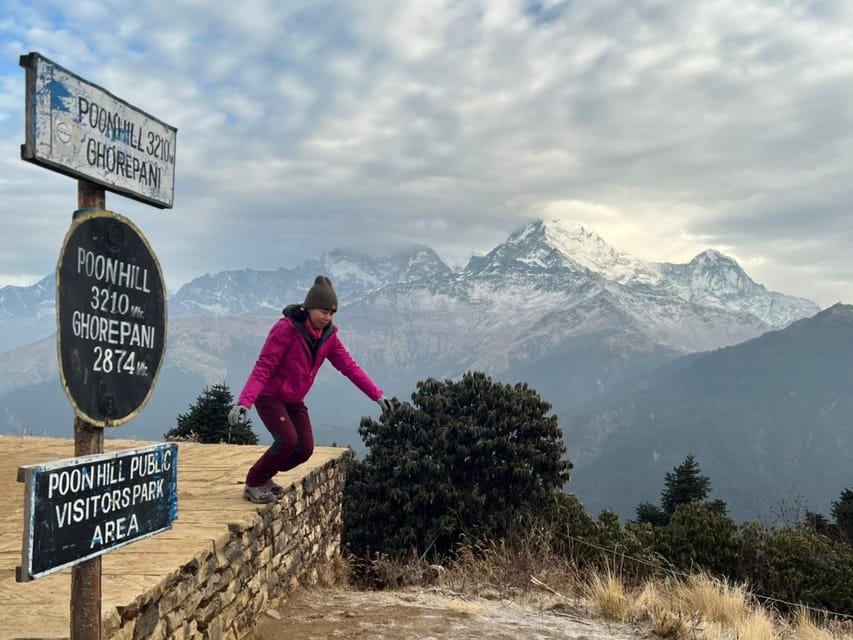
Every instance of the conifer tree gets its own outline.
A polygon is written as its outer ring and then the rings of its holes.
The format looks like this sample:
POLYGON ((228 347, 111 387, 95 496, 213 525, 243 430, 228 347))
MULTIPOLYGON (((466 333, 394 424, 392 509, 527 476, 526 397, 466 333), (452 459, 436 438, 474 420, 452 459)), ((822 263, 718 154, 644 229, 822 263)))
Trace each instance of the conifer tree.
POLYGON ((661 493, 660 507, 647 502, 643 503, 636 508, 636 517, 638 522, 644 522, 657 526, 664 526, 668 524, 679 505, 698 504, 705 510, 722 517, 727 516, 727 504, 721 500, 706 500, 711 488, 710 478, 701 474, 700 467, 693 454, 688 454, 683 462, 665 475, 664 488, 661 493))
POLYGON ((227 384, 217 384, 210 387, 205 387, 187 413, 177 415, 177 426, 169 430, 165 435, 166 440, 190 440, 206 443, 256 444, 258 440, 251 427, 251 420, 233 427, 228 424, 227 415, 234 403, 232 394, 227 384))
POLYGON ((678 505, 704 501, 708 496, 711 486, 710 479, 706 476, 701 475, 699 466, 693 454, 688 454, 683 463, 674 468, 672 472, 666 473, 664 481, 665 487, 661 494, 661 507, 668 516, 672 515, 678 505))

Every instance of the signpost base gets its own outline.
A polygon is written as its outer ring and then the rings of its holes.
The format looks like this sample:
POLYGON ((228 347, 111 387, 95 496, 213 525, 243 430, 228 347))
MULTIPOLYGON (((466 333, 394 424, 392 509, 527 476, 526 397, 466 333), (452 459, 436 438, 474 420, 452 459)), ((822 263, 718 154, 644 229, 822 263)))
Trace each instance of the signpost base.
MULTIPOLYGON (((73 566, 71 570, 70 627, 70 640, 101 640, 102 594, 102 557, 96 557, 73 566)), ((75 416, 74 423, 74 448, 75 457, 103 452, 104 433, 103 428, 97 427, 75 416)))

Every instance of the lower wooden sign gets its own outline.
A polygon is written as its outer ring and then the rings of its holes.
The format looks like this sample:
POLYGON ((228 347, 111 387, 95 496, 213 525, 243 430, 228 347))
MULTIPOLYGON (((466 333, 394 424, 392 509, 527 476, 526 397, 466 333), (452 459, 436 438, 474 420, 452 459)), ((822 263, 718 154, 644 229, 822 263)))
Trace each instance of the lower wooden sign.
POLYGON ((163 443, 147 447, 78 457, 18 468, 18 481, 25 483, 25 516, 21 567, 17 573, 18 582, 36 579, 169 529, 177 516, 177 444, 163 443))

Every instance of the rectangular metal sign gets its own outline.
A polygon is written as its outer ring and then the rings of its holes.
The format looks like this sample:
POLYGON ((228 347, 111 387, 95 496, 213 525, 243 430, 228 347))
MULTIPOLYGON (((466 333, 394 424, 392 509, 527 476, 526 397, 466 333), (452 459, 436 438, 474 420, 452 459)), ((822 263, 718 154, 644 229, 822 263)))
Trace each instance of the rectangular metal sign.
POLYGON ((86 81, 37 53, 21 56, 20 63, 26 70, 26 107, 25 142, 21 149, 22 159, 73 177, 82 178, 102 186, 106 189, 163 208, 171 208, 173 204, 177 128, 164 123, 113 95, 102 88, 86 81))
POLYGON ((25 514, 21 569, 18 573, 18 582, 36 579, 169 529, 177 516, 177 443, 164 443, 147 447, 61 460, 19 468, 18 480, 25 483, 25 514))

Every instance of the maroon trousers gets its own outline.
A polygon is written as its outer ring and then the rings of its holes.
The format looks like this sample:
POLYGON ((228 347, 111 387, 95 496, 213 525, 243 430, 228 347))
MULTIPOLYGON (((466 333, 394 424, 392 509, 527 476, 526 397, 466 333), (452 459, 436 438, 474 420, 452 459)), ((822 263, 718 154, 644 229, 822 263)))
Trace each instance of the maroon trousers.
POLYGON ((313 431, 307 409, 304 403, 286 404, 276 398, 269 396, 259 396, 255 403, 255 408, 264 424, 273 436, 273 443, 251 468, 247 474, 246 485, 254 487, 263 485, 280 471, 287 471, 308 460, 314 451, 313 431))

